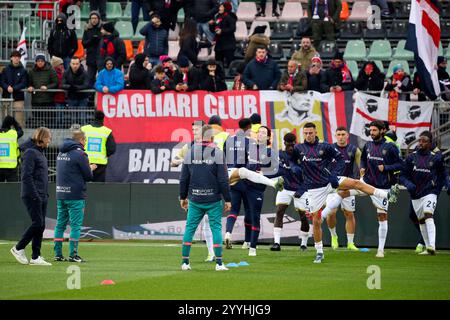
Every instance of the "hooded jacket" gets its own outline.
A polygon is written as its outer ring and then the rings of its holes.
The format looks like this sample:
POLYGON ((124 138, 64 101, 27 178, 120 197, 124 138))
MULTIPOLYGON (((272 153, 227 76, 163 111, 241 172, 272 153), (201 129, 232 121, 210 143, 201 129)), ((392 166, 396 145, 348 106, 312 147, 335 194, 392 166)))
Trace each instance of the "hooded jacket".
MULTIPOLYGON (((90 66, 97 66, 97 56, 99 43, 102 37, 101 32, 101 21, 99 21, 98 25, 94 26, 90 22, 86 25, 85 30, 83 34, 82 42, 83 46, 86 51, 86 64, 90 66)), ((97 15, 99 19, 100 19, 100 15, 98 12, 94 11, 97 15)))
POLYGON ((355 89, 362 91, 379 91, 383 90, 384 84, 385 74, 381 72, 377 65, 372 62, 366 62, 362 67, 359 72, 357 79, 355 82, 355 89), (371 64, 373 67, 373 72, 369 75, 366 74, 365 69, 368 64, 371 64))
POLYGON ((220 65, 216 65, 215 75, 214 77, 209 74, 209 70, 207 68, 207 64, 203 64, 200 79, 200 88, 201 90, 205 90, 211 92, 218 92, 227 90, 227 86, 225 80, 225 76, 223 70, 220 65))
POLYGON ((334 67, 332 62, 330 68, 325 71, 324 75, 321 79, 321 92, 330 92, 330 87, 335 86, 340 86, 343 91, 353 90, 354 88, 353 79, 350 71, 348 69, 349 79, 346 81, 344 81, 343 76, 343 68, 347 68, 345 64, 344 64, 339 67, 334 67))
POLYGON ((8 86, 11 86, 13 89, 12 98, 16 101, 24 101, 24 94, 21 90, 26 88, 28 84, 28 74, 26 70, 20 62, 18 66, 15 66, 11 63, 3 70, 2 75, 0 78, 1 84, 3 91, 3 98, 10 98, 11 94, 7 90, 8 86))
MULTIPOLYGON (((41 86, 45 86, 49 89, 58 89, 58 78, 56 72, 50 64, 47 61, 42 69, 38 69, 36 63, 34 66, 29 72, 28 76, 29 78, 29 85, 36 89, 40 89, 41 86)), ((50 105, 54 104, 54 92, 36 92, 32 94, 32 104, 36 103, 43 104, 47 103, 50 105)))
POLYGON ((60 151, 57 157, 56 164, 56 174, 57 178, 56 185, 56 200, 81 200, 86 198, 86 182, 92 181, 93 175, 89 165, 89 160, 82 145, 72 139, 65 139, 60 147, 60 151))
POLYGON ((168 40, 169 32, 161 26, 157 28, 153 26, 152 22, 150 22, 140 29, 139 33, 145 37, 144 53, 150 57, 158 57, 162 55, 168 55, 168 40))
POLYGON ((83 65, 80 65, 79 69, 74 73, 70 67, 65 72, 63 76, 62 88, 68 91, 68 99, 73 100, 79 100, 86 99, 90 93, 77 92, 80 90, 90 89, 89 80, 85 71, 83 65))
POLYGON ((55 24, 50 33, 48 40, 48 51, 51 56, 55 56, 59 57, 63 59, 67 57, 72 57, 75 52, 77 51, 78 47, 77 37, 75 31, 68 29, 67 24, 67 19, 65 14, 60 13, 55 20, 55 24), (63 23, 60 25, 56 24, 57 19, 63 19, 63 23))
MULTIPOLYGON (((99 92, 103 92, 103 88, 104 86, 108 87, 110 93, 116 93, 124 89, 125 84, 124 79, 124 75, 119 69, 115 68, 108 70, 104 67, 97 75, 97 79, 95 83, 95 89, 99 92)), ((106 59, 105 65, 107 60, 108 61, 111 59, 106 59)), ((110 60, 114 61, 113 59, 110 60)))
POLYGON ((43 148, 37 146, 31 138, 26 141, 20 147, 22 157, 21 174, 21 198, 38 199, 42 201, 46 201, 48 197, 48 162, 46 157, 43 153, 43 148))
POLYGON ((146 90, 150 89, 151 81, 152 80, 150 71, 146 68, 143 65, 146 57, 145 54, 137 54, 135 57, 135 61, 130 68, 129 77, 129 82, 130 84, 129 89, 138 90, 142 90, 140 89, 146 90))
POLYGON ((97 66, 100 71, 104 66, 104 62, 105 58, 109 56, 113 58, 115 62, 115 67, 121 71, 122 66, 126 60, 126 52, 125 45, 122 39, 120 39, 120 35, 118 31, 114 29, 114 32, 110 35, 102 36, 98 44, 96 55, 97 59, 97 66), (106 50, 101 50, 104 49, 106 48, 106 50))

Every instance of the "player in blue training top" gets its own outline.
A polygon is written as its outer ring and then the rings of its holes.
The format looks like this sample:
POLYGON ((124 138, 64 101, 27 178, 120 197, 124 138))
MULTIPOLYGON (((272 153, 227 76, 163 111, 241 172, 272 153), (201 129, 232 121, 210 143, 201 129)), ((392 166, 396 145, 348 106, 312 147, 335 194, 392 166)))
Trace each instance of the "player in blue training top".
POLYGON ((445 184, 448 196, 450 193, 450 182, 448 174, 444 166, 442 154, 431 151, 432 147, 432 134, 428 131, 424 131, 419 135, 418 149, 408 156, 400 176, 400 183, 406 187, 411 197, 413 207, 419 221, 420 229, 422 235, 426 246, 426 250, 419 254, 429 254, 434 255, 436 250, 435 246, 436 230, 433 215, 436 206, 437 198, 445 184))

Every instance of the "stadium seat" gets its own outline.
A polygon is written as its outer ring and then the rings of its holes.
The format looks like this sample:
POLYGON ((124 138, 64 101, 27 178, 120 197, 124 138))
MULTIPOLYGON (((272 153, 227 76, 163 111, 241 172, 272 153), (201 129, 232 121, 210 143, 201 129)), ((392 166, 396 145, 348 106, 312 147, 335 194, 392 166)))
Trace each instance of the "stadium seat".
POLYGON ((25 25, 27 29, 26 33, 27 39, 28 37, 32 40, 40 40, 42 37, 42 28, 41 19, 37 17, 29 17, 31 18, 27 19, 25 25))
MULTIPOLYGON (((256 17, 256 20, 259 21, 264 21, 273 22, 277 21, 277 17, 272 17, 272 3, 266 3, 265 17, 256 17)), ((277 11, 280 13, 279 6, 277 11)))
POLYGON ((353 80, 356 80, 357 77, 359 72, 358 65, 356 61, 352 60, 348 61, 346 61, 347 66, 350 71, 352 75, 353 80))
POLYGON ((137 54, 142 53, 143 53, 145 44, 145 41, 144 40, 140 40, 139 43, 137 50, 137 54))
POLYGON ((198 60, 201 61, 208 61, 210 59, 214 59, 215 57, 215 52, 216 51, 212 50, 210 55, 208 52, 208 48, 202 48, 199 53, 198 56, 198 60))
POLYGON ((21 36, 21 28, 18 20, 9 20, 5 21, 1 21, 1 31, 5 37, 6 39, 15 40, 19 40, 21 36))
POLYGON ((125 40, 126 39, 132 39, 134 34, 133 35, 133 30, 132 25, 130 21, 119 21, 115 23, 115 28, 119 33, 121 38, 125 40))
POLYGON ((238 21, 239 20, 247 22, 251 22, 255 20, 255 16, 257 12, 257 10, 255 2, 241 2, 239 5, 237 12, 238 21))
POLYGON ((371 45, 369 53, 367 57, 370 60, 390 60, 392 55, 392 51, 391 46, 389 40, 375 40, 371 45))
POLYGON ((146 38, 139 33, 139 31, 149 22, 145 21, 140 21, 138 24, 137 29, 136 27, 136 32, 131 40, 138 41, 145 39, 146 38))
POLYGON ((332 59, 334 56, 336 52, 337 48, 336 43, 335 41, 324 40, 322 41, 321 41, 317 49, 321 58, 324 59, 332 59))
POLYGON ((268 47, 268 50, 269 54, 273 59, 278 60, 284 58, 284 54, 283 49, 281 45, 281 43, 273 42, 271 42, 268 47))
POLYGON ((342 9, 340 13, 340 17, 341 21, 345 21, 349 18, 350 14, 349 6, 347 1, 343 1, 341 2, 342 6, 342 9))
POLYGON ((447 3, 447 6, 442 9, 441 13, 441 17, 446 18, 450 18, 450 3, 447 3))
POLYGON ((14 19, 25 19, 26 17, 30 17, 32 13, 32 10, 30 4, 26 3, 15 3, 13 7, 13 12, 12 10, 11 17, 14 19))
POLYGON ((299 42, 293 42, 292 44, 288 55, 287 58, 290 59, 295 52, 299 50, 301 46, 299 42))
POLYGON ((184 23, 185 17, 185 15, 184 8, 183 8, 178 11, 177 20, 178 23, 184 23))
POLYGON ((440 42, 439 45, 438 52, 438 56, 443 56, 444 54, 444 52, 442 42, 440 42))
POLYGON ((85 27, 87 23, 88 22, 80 21, 80 28, 77 28, 75 31, 78 39, 82 39, 85 29, 85 27))
POLYGON ((299 18, 303 16, 303 10, 300 2, 286 2, 284 5, 283 10, 280 16, 279 20, 283 22, 298 22, 299 18))
POLYGON ((340 36, 341 38, 350 39, 359 39, 363 37, 363 33, 362 29, 361 22, 357 21, 349 21, 345 23, 344 23, 341 30, 340 36))
POLYGON ((235 37, 237 41, 243 41, 247 40, 248 36, 248 32, 247 27, 245 21, 237 21, 236 26, 236 28, 235 37))
POLYGON ((363 40, 351 40, 347 42, 347 43, 344 54, 344 59, 347 60, 354 60, 358 61, 361 60, 365 60, 367 55, 367 52, 365 44, 363 40))
POLYGON ((178 23, 177 23, 174 30, 170 29, 169 32, 169 41, 171 41, 178 40, 179 38, 180 27, 178 23))
POLYGON ((400 1, 399 6, 395 11, 396 11, 396 18, 399 19, 408 19, 410 14, 411 8, 411 3, 409 2, 401 2, 400 1))
POLYGON ((450 59, 450 42, 445 53, 445 57, 448 59, 450 59))
POLYGON ((81 19, 83 20, 85 20, 89 19, 90 9, 90 7, 89 2, 86 1, 81 4, 81 19))
POLYGON ((408 63, 406 60, 394 60, 390 62, 387 73, 386 77, 391 77, 393 73, 393 67, 398 64, 402 64, 405 72, 406 74, 410 74, 410 71, 408 63))
POLYGON ((408 27, 408 22, 406 21, 393 21, 391 26, 390 28, 387 32, 387 38, 392 39, 390 38, 397 39, 406 39, 407 35, 408 27))
POLYGON ((273 26, 273 30, 272 32, 271 39, 289 39, 293 38, 293 28, 291 24, 286 22, 275 22, 273 26))
POLYGON ((380 60, 375 60, 374 62, 378 67, 383 74, 385 71, 383 64, 384 63, 380 60))
POLYGON ((125 45, 126 53, 126 60, 129 61, 134 58, 134 50, 133 45, 131 40, 127 39, 125 40, 123 40, 125 45))
POLYGON ((108 21, 111 20, 116 20, 121 19, 122 15, 122 11, 121 4, 118 2, 107 2, 106 5, 106 16, 108 21))
POLYGON ((168 44, 169 49, 168 52, 169 57, 173 60, 176 60, 180 49, 178 41, 169 41, 168 44))
POLYGON ((243 41, 239 42, 237 42, 236 47, 235 54, 235 58, 238 59, 243 59, 245 56, 245 51, 247 46, 247 42, 243 41))
POLYGON ((271 32, 269 22, 265 21, 253 21, 250 28, 249 35, 252 35, 254 30, 257 26, 266 26, 265 35, 270 38, 271 36, 271 32))
POLYGON ((414 55, 413 52, 405 49, 406 40, 400 40, 398 43, 394 53, 392 57, 395 59, 400 60, 412 60, 414 59, 414 55))
MULTIPOLYGON (((131 9, 132 3, 130 2, 128 2, 124 10, 123 11, 123 15, 121 19, 122 20, 131 21, 131 9)), ((141 10, 139 13, 141 17, 141 12, 141 10)), ((141 19, 143 18, 139 18, 141 19)))
POLYGON ((354 2, 351 13, 348 19, 350 21, 367 21, 371 13, 367 10, 370 5, 370 1, 357 1, 359 2, 354 2))
POLYGON ((231 78, 235 77, 238 73, 237 74, 237 69, 240 64, 244 62, 244 60, 235 60, 230 63, 227 74, 227 77, 231 78))
POLYGON ((370 30, 368 25, 367 28, 364 29, 364 38, 371 39, 382 39, 386 38, 386 29, 385 24, 380 21, 373 24, 373 27, 372 25, 370 30))
POLYGON ((446 39, 450 38, 450 20, 441 20, 441 39, 446 39))
POLYGON ((79 39, 77 40, 78 46, 77 50, 74 54, 74 56, 80 58, 80 59, 84 59, 85 55, 85 51, 83 46, 82 41, 83 40, 79 39))

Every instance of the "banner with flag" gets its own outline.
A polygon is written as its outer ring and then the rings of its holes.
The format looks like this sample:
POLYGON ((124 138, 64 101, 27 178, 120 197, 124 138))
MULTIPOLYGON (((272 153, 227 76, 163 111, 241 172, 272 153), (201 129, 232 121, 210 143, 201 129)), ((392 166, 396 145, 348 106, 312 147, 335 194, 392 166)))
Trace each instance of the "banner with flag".
POLYGON ((24 67, 26 67, 26 63, 28 56, 27 47, 26 36, 25 38, 26 30, 28 28, 24 27, 22 32, 21 37, 17 46, 17 52, 18 50, 21 54, 21 62, 24 67))
POLYGON ((416 67, 423 84, 426 95, 433 100, 440 95, 440 89, 436 67, 441 33, 440 26, 440 5, 438 0, 412 0, 409 21, 408 34, 405 48, 410 51, 414 52, 415 62, 416 67))
MULTIPOLYGON (((396 127, 397 140, 400 144, 402 148, 406 148, 408 144, 415 140, 423 130, 430 130, 433 107, 433 102, 399 101, 398 104, 396 119, 391 119, 390 123, 396 127)), ((350 133, 355 135, 367 141, 371 141, 369 123, 374 120, 378 120, 389 121, 389 101, 388 99, 357 92, 355 96, 354 111, 350 129, 350 133)))

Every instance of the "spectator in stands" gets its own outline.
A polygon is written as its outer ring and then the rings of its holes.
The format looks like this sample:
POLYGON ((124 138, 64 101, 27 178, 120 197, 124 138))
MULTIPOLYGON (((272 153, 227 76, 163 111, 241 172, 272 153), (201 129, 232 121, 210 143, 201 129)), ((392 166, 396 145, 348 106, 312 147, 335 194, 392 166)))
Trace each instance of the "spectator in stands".
POLYGON ((149 63, 149 58, 145 54, 141 53, 136 55, 134 62, 130 67, 129 76, 129 81, 130 85, 129 85, 128 89, 137 90, 149 90, 151 86, 152 79, 150 70, 147 67, 149 63))
MULTIPOLYGON (((23 128, 25 123, 24 118, 24 94, 21 90, 25 89, 28 84, 28 74, 26 70, 20 61, 21 57, 21 53, 15 49, 10 55, 11 63, 5 67, 0 78, 1 82, 1 86, 3 90, 3 98, 11 98, 14 100, 13 105, 14 111, 14 115, 17 121, 23 128)), ((2 112, 2 118, 7 114, 2 112)))
POLYGON ((340 25, 340 14, 342 7, 341 0, 308 0, 308 18, 309 18, 312 30, 314 44, 317 48, 320 42, 324 36, 327 40, 334 41, 335 39, 335 29, 338 29, 340 25))
POLYGON ((196 0, 177 0, 177 2, 180 2, 182 10, 183 8, 184 10, 185 16, 185 20, 190 19, 194 19, 195 1, 196 0))
MULTIPOLYGON (((54 100, 56 109, 58 110, 57 115, 57 119, 56 123, 58 128, 63 128, 63 124, 65 120, 67 114, 64 110, 66 109, 65 92, 56 92, 54 95, 54 100)), ((53 56, 50 62, 53 68, 56 72, 58 80, 58 85, 57 89, 62 89, 63 76, 65 71, 64 64, 63 66, 63 61, 60 57, 53 56)))
MULTIPOLYGON (((83 65, 81 65, 80 58, 74 56, 71 60, 69 69, 65 71, 63 78, 63 83, 62 87, 67 91, 68 97, 68 101, 67 99, 69 109, 87 109, 88 103, 88 98, 89 94, 85 92, 80 92, 81 90, 85 90, 90 88, 88 75, 84 69, 83 65)), ((83 125, 87 123, 86 111, 81 111, 75 115, 77 116, 72 118, 72 122, 77 123, 83 125)))
POLYGON ((301 69, 296 61, 290 60, 287 65, 287 69, 282 75, 278 86, 278 90, 286 91, 292 94, 298 92, 303 92, 307 90, 307 78, 305 73, 301 69))
POLYGON ((311 64, 309 68, 306 73, 307 79, 307 90, 321 92, 321 80, 324 76, 325 71, 322 68, 322 60, 317 56, 311 59, 311 64))
POLYGON ((324 75, 321 79, 321 84, 322 92, 338 92, 352 90, 354 89, 353 79, 350 71, 344 61, 342 52, 337 51, 330 64, 330 68, 325 71, 324 75))
POLYGON ((311 65, 311 60, 313 57, 318 55, 316 49, 312 46, 310 37, 303 37, 301 41, 301 44, 299 50, 295 51, 292 56, 291 59, 297 61, 300 65, 301 68, 305 71, 309 70, 309 66, 311 65))
POLYGON ((89 81, 89 86, 93 87, 95 82, 97 71, 97 57, 99 44, 102 37, 101 29, 101 25, 100 14, 96 11, 92 11, 89 16, 89 21, 85 28, 82 40, 82 44, 86 52, 86 57, 87 73, 89 81))
POLYGON ((96 11, 100 13, 101 20, 105 21, 107 20, 106 13, 106 0, 89 0, 90 6, 90 11, 96 11))
POLYGON ((144 0, 144 4, 151 18, 155 14, 159 16, 161 21, 161 25, 167 32, 170 29, 174 30, 176 25, 177 19, 177 12, 180 7, 176 4, 176 0, 144 0))
POLYGON ((239 1, 237 0, 220 0, 220 3, 223 3, 229 1, 232 5, 232 10, 230 10, 234 13, 236 13, 238 9, 239 3, 239 1))
POLYGON ((96 91, 103 93, 116 93, 124 89, 125 84, 124 81, 124 77, 123 72, 113 66, 117 65, 112 57, 107 57, 104 62, 104 69, 99 72, 95 86, 96 91))
MULTIPOLYGON (((78 6, 80 10, 81 8, 81 0, 59 0, 59 6, 60 12, 64 13, 67 17, 71 17, 70 16, 67 11, 68 11, 68 8, 72 6, 78 6)), ((75 14, 72 11, 71 15, 75 14)))
POLYGON ((20 155, 19 148, 18 140, 22 137, 24 133, 20 125, 14 117, 7 115, 4 119, 1 126, 0 131, 0 142, 2 145, 2 161, 0 161, 0 183, 7 182, 18 182, 18 167, 20 155))
POLYGON ((180 56, 188 57, 186 58, 196 67, 198 63, 199 43, 197 41, 197 34, 198 36, 197 26, 196 22, 192 19, 189 18, 185 20, 183 27, 180 32, 179 45, 180 49, 178 55, 177 62, 180 56))
POLYGON ((423 86, 423 82, 418 72, 415 72, 413 76, 412 90, 413 94, 408 97, 407 96, 407 100, 416 101, 426 101, 427 97, 424 92, 423 86))
POLYGON ((166 74, 164 70, 163 66, 159 65, 155 67, 155 78, 152 80, 151 85, 151 89, 152 93, 157 94, 167 91, 172 90, 174 90, 174 86, 173 82, 166 74))
POLYGON ((450 100, 450 77, 447 71, 446 72, 447 64, 447 60, 444 56, 439 56, 437 60, 438 70, 437 69, 439 84, 440 82, 440 88, 442 93, 445 93, 441 96, 443 100, 448 101, 450 100))
POLYGON ((267 26, 263 25, 265 26, 257 26, 249 37, 249 41, 248 45, 246 49, 245 58, 245 63, 247 63, 254 58, 255 58, 256 52, 256 48, 259 46, 263 46, 267 48, 268 47, 270 43, 270 39, 269 37, 265 35, 265 31, 267 27, 267 26))
POLYGON ((256 49, 256 57, 249 62, 246 67, 243 74, 243 81, 247 89, 260 90, 274 90, 276 89, 281 76, 281 73, 277 63, 267 56, 267 49, 261 46, 256 49))
POLYGON ((194 9, 194 18, 197 23, 198 31, 201 36, 205 35, 207 39, 210 43, 214 43, 215 34, 211 31, 209 27, 213 22, 214 15, 218 12, 218 8, 219 6, 217 0, 195 0, 194 9))
POLYGON ((154 13, 151 17, 151 22, 148 23, 138 32, 145 37, 144 55, 145 54, 148 56, 152 65, 155 66, 159 63, 159 56, 168 54, 168 40, 169 32, 163 28, 160 16, 154 13))
POLYGON ((212 25, 215 35, 215 59, 221 62, 226 69, 229 65, 234 59, 234 53, 236 49, 236 40, 234 34, 236 30, 237 16, 231 11, 232 7, 231 3, 227 1, 219 5, 219 10, 216 16, 212 25))
POLYGON ((113 22, 107 22, 101 26, 101 32, 102 36, 99 42, 97 58, 97 66, 99 71, 104 67, 105 57, 112 57, 115 63, 115 68, 121 70, 123 65, 126 60, 126 52, 125 45, 118 32, 115 30, 113 22))
POLYGON ((137 26, 139 22, 139 14, 142 9, 143 19, 145 21, 150 21, 150 17, 149 12, 146 8, 144 4, 144 0, 131 0, 131 21, 133 29, 133 34, 137 33, 136 32, 137 26))
MULTIPOLYGON (((255 17, 265 17, 266 5, 267 0, 260 0, 260 7, 255 17)), ((272 17, 277 17, 277 19, 280 15, 277 10, 278 6, 278 0, 272 0, 272 17)))
POLYGON ((227 90, 227 85, 226 85, 224 72, 221 66, 216 63, 216 61, 211 59, 211 60, 207 61, 202 68, 200 79, 200 89, 205 90, 211 92, 218 92, 227 90))
POLYGON ((173 62, 173 61, 170 57, 166 55, 161 55, 160 58, 161 64, 165 73, 170 80, 173 81, 178 73, 179 73, 179 71, 177 67, 173 62))
POLYGON ((179 71, 175 76, 174 82, 175 86, 175 90, 179 92, 187 92, 197 90, 199 89, 199 72, 195 66, 189 67, 189 60, 184 56, 179 56, 177 62, 179 67, 179 71))
MULTIPOLYGON (((32 95, 31 101, 33 109, 37 110, 50 108, 54 106, 54 92, 47 92, 48 89, 56 89, 58 86, 58 78, 56 72, 52 67, 49 62, 47 62, 44 54, 37 54, 35 58, 35 65, 29 72, 28 76, 29 80, 28 85, 28 92, 33 93, 32 95), (40 92, 34 92, 35 88, 41 90, 40 92)), ((45 118, 50 118, 51 114, 44 112, 34 111, 33 116, 35 123, 31 126, 41 126, 45 120, 50 120, 45 118)))
POLYGON ((388 78, 388 83, 384 89, 389 92, 394 91, 398 94, 398 100, 406 100, 408 95, 403 92, 411 92, 413 87, 412 86, 412 82, 410 78, 404 71, 402 64, 399 64, 393 67, 393 74, 389 80, 388 78))
MULTIPOLYGON (((385 74, 381 72, 377 65, 373 61, 369 61, 364 64, 359 72, 357 79, 355 82, 355 88, 360 91, 377 91, 381 92, 384 88, 384 84, 385 74)), ((380 94, 375 94, 378 95, 380 94)))
POLYGON ((246 90, 246 88, 243 82, 243 73, 245 69, 246 65, 244 62, 240 62, 236 69, 237 74, 234 79, 233 86, 232 90, 236 90, 240 91, 242 90, 246 90))
POLYGON ((69 29, 67 26, 67 19, 66 14, 60 13, 55 20, 55 24, 50 32, 47 45, 50 56, 52 57, 54 56, 62 58, 64 62, 64 68, 68 68, 71 58, 78 48, 77 36, 74 29, 69 29))

